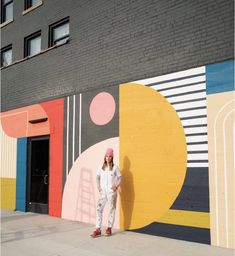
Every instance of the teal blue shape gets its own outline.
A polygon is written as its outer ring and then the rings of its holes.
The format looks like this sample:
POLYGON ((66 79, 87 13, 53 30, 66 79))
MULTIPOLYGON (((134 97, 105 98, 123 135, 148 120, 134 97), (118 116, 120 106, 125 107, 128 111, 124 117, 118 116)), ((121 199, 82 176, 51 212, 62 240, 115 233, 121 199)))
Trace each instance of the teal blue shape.
POLYGON ((213 94, 225 92, 230 91, 234 91, 234 60, 228 60, 223 62, 206 65, 206 93, 209 94, 213 94))
POLYGON ((16 184, 16 210, 26 212, 27 208, 26 209, 27 195, 27 147, 27 138, 20 138, 18 139, 17 140, 17 165, 16 184))

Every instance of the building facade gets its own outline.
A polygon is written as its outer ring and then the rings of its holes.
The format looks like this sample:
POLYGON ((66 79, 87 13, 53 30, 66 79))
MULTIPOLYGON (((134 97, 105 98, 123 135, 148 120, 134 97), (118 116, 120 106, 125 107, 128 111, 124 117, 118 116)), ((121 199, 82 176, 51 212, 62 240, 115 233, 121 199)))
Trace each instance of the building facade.
POLYGON ((58 217, 95 224, 96 203, 98 195, 95 182, 96 169, 103 159, 106 147, 114 147, 115 161, 120 167, 123 179, 118 201, 115 227, 154 235, 234 248, 234 96, 233 1, 137 1, 92 1, 62 1, 56 0, 22 1, 2 0, 1 31, 2 36, 1 57, 1 208, 43 213, 58 217))

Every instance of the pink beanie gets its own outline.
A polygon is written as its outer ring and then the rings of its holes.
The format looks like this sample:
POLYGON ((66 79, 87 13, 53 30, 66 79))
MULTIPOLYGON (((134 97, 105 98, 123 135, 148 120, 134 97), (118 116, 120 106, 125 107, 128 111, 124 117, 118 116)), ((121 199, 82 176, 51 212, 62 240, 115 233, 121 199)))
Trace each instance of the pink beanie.
POLYGON ((106 151, 105 156, 109 156, 113 157, 113 149, 112 148, 108 148, 106 151))

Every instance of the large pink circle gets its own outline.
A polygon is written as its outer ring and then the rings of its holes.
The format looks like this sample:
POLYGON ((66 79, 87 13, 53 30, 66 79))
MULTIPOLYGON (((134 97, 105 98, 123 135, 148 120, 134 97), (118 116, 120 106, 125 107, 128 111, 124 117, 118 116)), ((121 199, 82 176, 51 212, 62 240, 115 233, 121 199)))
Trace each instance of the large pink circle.
POLYGON ((112 95, 106 92, 101 92, 94 97, 90 105, 90 116, 92 121, 97 125, 104 125, 111 121, 114 115, 115 111, 115 103, 114 99, 112 95))

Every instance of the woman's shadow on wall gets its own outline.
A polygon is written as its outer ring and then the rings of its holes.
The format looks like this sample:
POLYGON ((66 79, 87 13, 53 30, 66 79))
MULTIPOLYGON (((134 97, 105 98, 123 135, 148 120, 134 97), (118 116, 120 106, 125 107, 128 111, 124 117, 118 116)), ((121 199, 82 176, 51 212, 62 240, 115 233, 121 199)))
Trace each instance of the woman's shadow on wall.
POLYGON ((128 157, 126 156, 125 156, 123 161, 122 178, 122 182, 120 194, 121 200, 122 215, 121 218, 121 227, 126 230, 130 229, 131 222, 132 218, 133 209, 135 196, 133 180, 133 175, 131 171, 131 163, 128 157))

